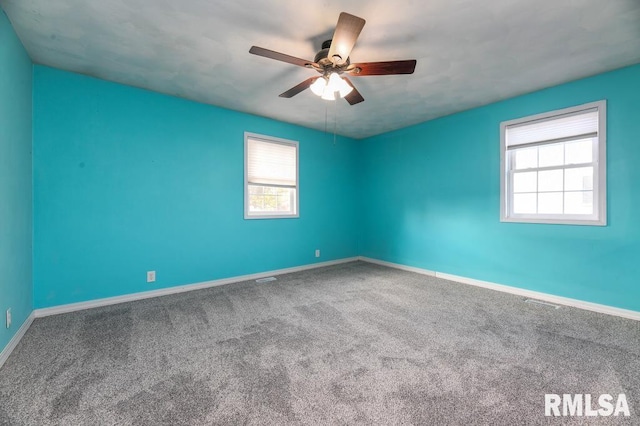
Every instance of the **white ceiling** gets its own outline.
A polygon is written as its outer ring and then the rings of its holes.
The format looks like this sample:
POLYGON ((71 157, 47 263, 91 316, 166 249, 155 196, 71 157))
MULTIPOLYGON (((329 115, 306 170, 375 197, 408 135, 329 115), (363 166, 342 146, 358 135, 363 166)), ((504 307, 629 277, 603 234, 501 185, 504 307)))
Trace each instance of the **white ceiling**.
POLYGON ((318 129, 334 130, 334 115, 338 134, 363 138, 560 83, 640 62, 640 0, 396 0, 392 1, 324 0, 271 0, 0 0, 1 4, 34 62, 318 129), (252 44, 312 61, 323 40, 330 39, 341 10, 368 20, 351 55, 352 62, 418 59, 414 75, 352 77, 366 101, 351 107, 344 101, 322 101, 308 90, 288 100, 277 96, 316 72, 247 53, 252 44))

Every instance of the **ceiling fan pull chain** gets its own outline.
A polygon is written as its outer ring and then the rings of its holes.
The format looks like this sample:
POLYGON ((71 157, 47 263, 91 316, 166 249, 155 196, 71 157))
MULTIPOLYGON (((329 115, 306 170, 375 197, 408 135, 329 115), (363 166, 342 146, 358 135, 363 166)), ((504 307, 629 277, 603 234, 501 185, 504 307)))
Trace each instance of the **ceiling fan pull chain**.
POLYGON ((334 102, 334 139, 333 143, 335 147, 336 144, 336 140, 337 122, 337 102, 334 102))
POLYGON ((328 127, 328 105, 325 104, 325 134, 327 133, 328 127))

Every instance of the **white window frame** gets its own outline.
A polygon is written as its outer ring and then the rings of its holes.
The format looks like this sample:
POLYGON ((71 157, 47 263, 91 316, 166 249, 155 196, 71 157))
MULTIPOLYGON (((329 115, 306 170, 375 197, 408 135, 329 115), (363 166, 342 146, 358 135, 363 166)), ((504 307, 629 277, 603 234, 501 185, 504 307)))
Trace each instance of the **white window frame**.
POLYGON ((299 218, 299 202, 300 198, 299 183, 299 142, 280 138, 253 133, 245 132, 244 135, 244 219, 274 219, 299 218), (249 212, 250 203, 249 198, 248 160, 248 143, 249 139, 256 139, 265 142, 290 146, 294 146, 296 151, 296 181, 295 189, 295 209, 294 213, 288 214, 284 214, 281 212, 275 212, 271 213, 265 212, 261 212, 258 214, 249 212))
MULTIPOLYGON (((606 164, 606 99, 573 107, 548 112, 540 114, 502 122, 500 129, 500 165, 501 169, 500 176, 500 222, 536 223, 578 225, 607 226, 606 164), (512 212, 513 201, 513 192, 510 186, 510 163, 512 155, 507 149, 506 132, 507 127, 535 121, 548 120, 568 114, 574 114, 595 108, 598 110, 598 130, 594 145, 593 161, 592 165, 594 169, 593 194, 593 201, 594 211, 593 215, 547 214, 516 214, 512 212)), ((561 168, 559 167, 551 167, 550 169, 561 168)))

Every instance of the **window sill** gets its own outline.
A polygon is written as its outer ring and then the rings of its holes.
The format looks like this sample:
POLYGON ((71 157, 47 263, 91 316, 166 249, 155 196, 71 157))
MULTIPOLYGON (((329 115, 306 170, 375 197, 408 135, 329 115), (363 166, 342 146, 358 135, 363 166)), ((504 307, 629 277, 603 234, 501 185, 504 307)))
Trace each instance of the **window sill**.
POLYGON ((249 215, 245 214, 244 218, 245 220, 262 219, 295 219, 299 218, 299 214, 291 215, 293 214, 276 214, 268 215, 270 214, 264 215, 249 215))
POLYGON ((602 226, 607 226, 606 219, 559 219, 543 218, 501 217, 499 222, 512 223, 539 224, 562 225, 602 226))

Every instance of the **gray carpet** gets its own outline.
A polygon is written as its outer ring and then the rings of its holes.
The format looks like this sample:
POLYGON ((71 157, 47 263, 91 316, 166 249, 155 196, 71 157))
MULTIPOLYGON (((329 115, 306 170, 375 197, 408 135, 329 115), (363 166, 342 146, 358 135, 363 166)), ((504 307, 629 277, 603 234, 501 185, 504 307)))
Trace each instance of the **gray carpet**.
POLYGON ((248 282, 68 314, 37 319, 0 372, 0 425, 67 425, 298 424, 481 424, 504 425, 529 424, 640 424, 640 323, 565 307, 558 309, 524 303, 523 298, 361 262, 340 265, 280 276, 277 281, 264 284, 248 282), (631 418, 548 418, 544 416, 544 393, 626 394, 631 410, 631 418))

